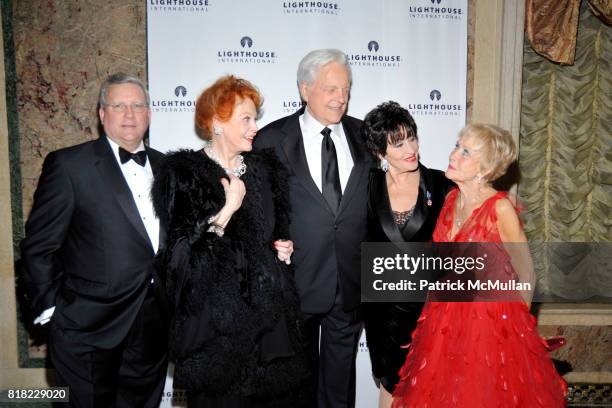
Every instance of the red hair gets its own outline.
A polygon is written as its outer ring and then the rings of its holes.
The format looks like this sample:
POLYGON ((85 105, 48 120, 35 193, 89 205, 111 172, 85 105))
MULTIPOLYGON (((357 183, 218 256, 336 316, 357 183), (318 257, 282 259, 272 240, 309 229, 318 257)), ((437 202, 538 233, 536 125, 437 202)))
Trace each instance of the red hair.
POLYGON ((263 98, 255 86, 246 80, 238 78, 232 75, 228 75, 220 78, 203 92, 198 98, 196 102, 195 122, 197 127, 201 130, 205 139, 210 139, 212 132, 212 126, 213 118, 216 117, 219 121, 224 122, 228 121, 232 116, 237 100, 251 99, 255 106, 258 112, 263 102, 263 98))

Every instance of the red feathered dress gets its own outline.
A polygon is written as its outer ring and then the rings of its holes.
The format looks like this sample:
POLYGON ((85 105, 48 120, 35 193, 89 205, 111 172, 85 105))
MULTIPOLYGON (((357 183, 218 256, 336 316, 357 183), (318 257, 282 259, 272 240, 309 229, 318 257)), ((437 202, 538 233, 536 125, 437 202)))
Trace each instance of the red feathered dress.
MULTIPOLYGON (((412 336, 413 340, 405 363, 400 372, 400 381, 393 394, 393 408, 452 408, 457 407, 474 408, 539 407, 546 408, 565 407, 566 384, 556 371, 550 358, 544 341, 537 332, 535 319, 524 302, 514 301, 439 302, 427 300, 412 336)), ((466 221, 454 238, 450 238, 458 190, 454 189, 449 195, 441 211, 433 237, 436 242, 501 242, 497 224, 495 206, 497 201, 506 197, 507 193, 499 192, 485 201, 466 221)), ((507 264, 502 266, 507 274, 515 274, 510 263, 510 259, 504 251, 505 256, 497 257, 507 264)))

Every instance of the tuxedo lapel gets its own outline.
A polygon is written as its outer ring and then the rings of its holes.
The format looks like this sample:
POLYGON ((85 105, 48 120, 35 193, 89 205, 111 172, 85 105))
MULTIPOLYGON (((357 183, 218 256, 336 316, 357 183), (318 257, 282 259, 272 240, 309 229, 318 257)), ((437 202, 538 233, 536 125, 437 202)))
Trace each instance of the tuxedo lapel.
POLYGON ((348 120, 345 118, 341 121, 343 128, 351 154, 354 163, 362 162, 365 158, 364 146, 358 141, 360 129, 348 120))
POLYGON ((343 194, 338 212, 338 216, 348 206, 356 191, 362 181, 367 180, 366 173, 369 169, 365 148, 358 140, 360 130, 345 118, 342 122, 344 133, 347 140, 353 161, 353 166, 343 194))
POLYGON ((146 149, 148 159, 149 161, 154 175, 156 175, 161 161, 163 157, 164 156, 160 153, 152 149, 147 146, 145 146, 145 151, 146 149))
MULTIPOLYGON (((150 147, 145 146, 152 170, 154 177, 156 177, 160 165, 163 158, 162 154, 149 148, 150 147)), ((160 219, 159 237, 159 241, 158 250, 164 248, 165 246, 167 235, 166 236, 167 225, 160 219)))
POLYGON ((414 210, 412 215, 403 228, 402 233, 406 241, 410 241, 420 230, 428 216, 431 207, 428 205, 427 201, 431 199, 431 186, 432 182, 430 179, 430 171, 419 163, 421 168, 420 173, 419 190, 417 199, 414 210))
POLYGON ((381 171, 378 171, 371 185, 370 197, 370 201, 377 216, 379 222, 384 232, 390 241, 395 243, 404 241, 404 239, 398 228, 393 217, 386 181, 385 173, 381 171))
POLYGON ((125 214, 129 221, 139 234, 151 248, 153 251, 153 247, 140 216, 130 189, 124 177, 112 151, 110 146, 103 136, 96 143, 94 148, 97 156, 94 164, 100 175, 101 179, 110 192, 117 201, 120 207, 125 214))
POLYGON ((287 164, 291 169, 304 188, 316 199, 318 203, 326 208, 333 213, 324 199, 321 192, 313 180, 308 166, 304 147, 303 138, 299 122, 299 116, 303 110, 300 110, 287 120, 282 130, 285 135, 281 143, 284 152, 287 158, 287 164))

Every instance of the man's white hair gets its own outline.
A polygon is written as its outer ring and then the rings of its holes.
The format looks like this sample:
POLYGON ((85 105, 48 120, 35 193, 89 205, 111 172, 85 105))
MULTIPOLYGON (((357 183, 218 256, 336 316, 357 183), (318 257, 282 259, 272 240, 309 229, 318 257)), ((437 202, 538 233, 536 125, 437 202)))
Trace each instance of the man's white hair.
POLYGON ((347 56, 341 51, 337 49, 318 49, 310 52, 300 61, 297 72, 297 79, 298 87, 303 83, 312 84, 318 74, 320 68, 332 62, 336 62, 346 67, 349 75, 349 81, 352 79, 350 65, 349 65, 347 56))

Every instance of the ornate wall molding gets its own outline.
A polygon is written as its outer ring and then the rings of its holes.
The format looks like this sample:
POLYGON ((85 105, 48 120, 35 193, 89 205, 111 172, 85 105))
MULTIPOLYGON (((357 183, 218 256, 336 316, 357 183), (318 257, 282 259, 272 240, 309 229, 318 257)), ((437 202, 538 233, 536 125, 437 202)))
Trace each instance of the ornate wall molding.
POLYGON ((522 77, 523 40, 524 18, 524 0, 490 0, 475 2, 474 89, 472 121, 494 123, 510 130, 517 143, 520 127, 520 112, 522 77))

